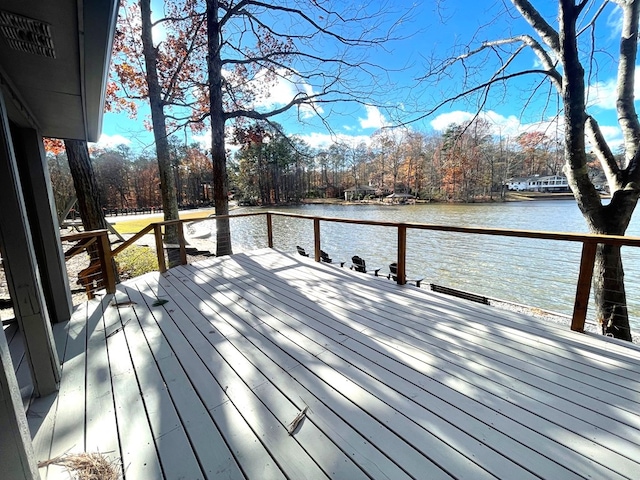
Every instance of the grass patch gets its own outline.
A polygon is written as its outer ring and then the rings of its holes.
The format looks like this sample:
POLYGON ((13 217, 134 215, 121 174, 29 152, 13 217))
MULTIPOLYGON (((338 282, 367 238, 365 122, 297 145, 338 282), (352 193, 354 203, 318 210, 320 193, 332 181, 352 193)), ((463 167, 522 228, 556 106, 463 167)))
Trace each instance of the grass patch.
MULTIPOLYGON (((121 234, 136 234, 151 223, 160 222, 164 220, 164 216, 160 214, 155 216, 142 219, 136 218, 127 219, 126 217, 110 217, 106 220, 112 224, 117 232, 121 234)), ((213 208, 209 211, 187 212, 180 212, 179 215, 180 219, 189 220, 199 218, 206 218, 215 211, 213 208)))
POLYGON ((136 245, 132 245, 123 251, 115 257, 119 275, 121 280, 124 280, 142 275, 146 273, 159 270, 156 254, 151 248, 136 245))

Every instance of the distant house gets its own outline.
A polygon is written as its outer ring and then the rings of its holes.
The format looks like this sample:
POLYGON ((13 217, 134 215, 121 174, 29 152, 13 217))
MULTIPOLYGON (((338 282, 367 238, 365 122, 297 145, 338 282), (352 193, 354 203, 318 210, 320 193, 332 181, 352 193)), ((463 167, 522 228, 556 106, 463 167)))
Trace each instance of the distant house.
POLYGON ((368 195, 375 195, 376 191, 376 188, 369 186, 365 186, 358 185, 344 190, 344 195, 345 201, 359 200, 363 198, 368 195))
POLYGON ((562 175, 541 176, 535 175, 536 176, 524 177, 516 177, 509 179, 506 183, 508 189, 514 191, 547 192, 566 192, 570 191, 567 178, 562 175))
POLYGON ((528 182, 530 177, 515 177, 510 179, 506 182, 508 190, 515 191, 523 191, 527 190, 528 182))
POLYGON ((568 179, 564 176, 555 175, 551 176, 539 176, 530 178, 528 184, 527 190, 537 192, 568 192, 569 190, 568 179))
POLYGON ((415 203, 415 196, 410 194, 404 193, 393 193, 385 197, 384 201, 388 203, 402 204, 409 203, 415 203))

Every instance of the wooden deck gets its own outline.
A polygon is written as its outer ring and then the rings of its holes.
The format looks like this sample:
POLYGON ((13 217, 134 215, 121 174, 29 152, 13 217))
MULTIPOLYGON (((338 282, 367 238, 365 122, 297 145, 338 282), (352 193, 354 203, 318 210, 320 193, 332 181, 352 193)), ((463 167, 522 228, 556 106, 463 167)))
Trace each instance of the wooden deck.
MULTIPOLYGON (((372 277, 267 249, 175 268, 164 274, 148 274, 118 286, 115 297, 83 304, 68 324, 54 328, 64 372, 59 394, 34 401, 28 414, 38 461, 69 452, 98 451, 122 462, 126 479, 307 479, 412 478, 595 479, 640 478, 640 348, 537 322, 525 316, 372 277), (286 427, 307 406, 306 416, 291 436, 286 427), (159 299, 168 301, 162 306, 152 306, 159 299)), ((41 468, 43 479, 69 478, 60 466, 41 468)))

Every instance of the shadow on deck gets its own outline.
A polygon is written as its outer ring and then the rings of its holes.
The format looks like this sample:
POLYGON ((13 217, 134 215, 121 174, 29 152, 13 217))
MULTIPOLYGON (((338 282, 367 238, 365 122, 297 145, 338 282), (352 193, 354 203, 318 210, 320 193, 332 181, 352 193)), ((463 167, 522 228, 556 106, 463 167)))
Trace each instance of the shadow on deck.
MULTIPOLYGON (((163 274, 148 274, 119 285, 115 295, 81 305, 70 322, 53 329, 64 370, 59 394, 35 400, 27 413, 39 461, 70 452, 100 452, 121 462, 126 479, 267 478, 321 479, 401 478, 637 478, 640 467, 640 350, 636 347, 538 322, 529 317, 360 274, 268 249, 176 267, 163 274), (308 406, 304 416, 290 436, 290 423, 308 406)), ((69 478, 55 465, 40 469, 43 478, 69 478)))

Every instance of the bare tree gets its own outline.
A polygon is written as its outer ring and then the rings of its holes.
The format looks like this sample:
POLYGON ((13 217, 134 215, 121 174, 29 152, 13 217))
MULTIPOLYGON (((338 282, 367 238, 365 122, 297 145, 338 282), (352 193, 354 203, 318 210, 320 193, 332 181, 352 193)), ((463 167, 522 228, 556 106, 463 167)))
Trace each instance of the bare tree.
MULTIPOLYGON (((557 21, 546 20, 540 10, 527 0, 510 0, 515 10, 508 13, 518 15, 528 23, 536 37, 527 33, 466 46, 462 54, 452 56, 441 62, 433 62, 423 81, 436 80, 460 67, 464 68, 463 88, 435 106, 429 114, 451 101, 474 95, 479 97, 479 110, 483 108, 490 97, 490 89, 496 87, 503 88, 509 80, 536 75, 556 89, 561 99, 562 116, 564 123, 564 169, 577 202, 591 232, 601 234, 624 235, 640 195, 640 127, 634 101, 634 82, 638 36, 639 1, 633 0, 604 1, 599 4, 586 0, 559 0, 557 21), (625 161, 622 167, 618 164, 595 117, 588 112, 588 81, 591 77, 597 51, 596 34, 605 10, 611 4, 617 5, 623 17, 618 64, 616 105, 619 125, 623 133, 625 161), (612 196, 609 204, 604 205, 588 174, 587 138, 606 175, 612 196), (515 59, 530 50, 537 56, 540 67, 518 71, 515 59), (486 65, 493 61, 496 66, 487 77, 479 78, 475 76, 480 70, 478 61, 486 65)), ((631 341, 621 256, 619 247, 602 246, 598 249, 594 274, 594 294, 596 302, 596 315, 604 334, 631 341)))
MULTIPOLYGON (((117 110, 122 109, 136 113, 136 103, 124 100, 147 100, 150 106, 151 118, 151 128, 153 132, 159 172, 163 213, 166 221, 179 219, 178 202, 169 141, 170 133, 186 125, 192 125, 190 115, 192 108, 191 92, 195 84, 202 83, 197 65, 203 61, 198 55, 204 45, 202 41, 204 16, 195 12, 195 2, 191 0, 177 0, 165 2, 165 15, 153 23, 152 19, 151 0, 130 0, 121 6, 115 45, 112 73, 114 80, 108 91, 108 109, 117 110), (153 28, 163 25, 166 38, 161 42, 154 42, 153 28)), ((170 244, 178 243, 178 226, 168 226, 165 230, 165 241, 170 244)), ((172 267, 179 262, 175 250, 171 250, 169 261, 172 267)))
MULTIPOLYGON (((214 198, 216 215, 228 215, 228 188, 225 145, 225 122, 243 119, 268 120, 286 111, 297 108, 299 120, 310 115, 327 116, 333 103, 346 101, 367 104, 377 104, 370 93, 380 89, 381 70, 367 60, 377 47, 383 48, 392 38, 393 32, 401 19, 389 20, 388 12, 371 5, 354 4, 329 0, 320 2, 313 0, 266 2, 255 0, 226 1, 206 0, 208 43, 208 90, 204 96, 207 101, 206 115, 210 116, 214 181, 214 198), (272 105, 268 103, 269 87, 276 82, 283 82, 293 89, 292 98, 283 104, 272 105)), ((229 223, 228 219, 217 219, 217 255, 232 254, 229 223)))

